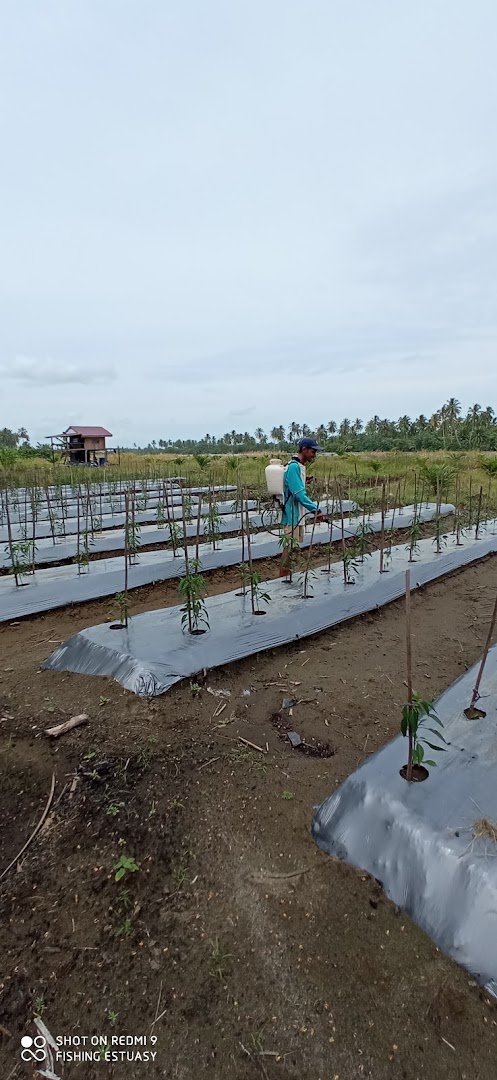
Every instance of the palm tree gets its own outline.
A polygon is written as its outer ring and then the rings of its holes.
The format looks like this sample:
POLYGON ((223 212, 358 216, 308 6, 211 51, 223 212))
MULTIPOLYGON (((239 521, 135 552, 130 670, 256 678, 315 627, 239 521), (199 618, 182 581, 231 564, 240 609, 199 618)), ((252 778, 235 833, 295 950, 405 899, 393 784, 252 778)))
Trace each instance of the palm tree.
POLYGON ((274 442, 280 443, 285 441, 285 429, 282 424, 281 426, 276 426, 271 429, 271 437, 274 442))
POLYGON ((267 438, 265 433, 261 427, 258 427, 255 432, 255 436, 259 443, 267 442, 267 438))
POLYGON ((326 443, 327 437, 327 430, 326 425, 320 424, 316 430, 316 437, 318 442, 322 444, 326 443))
POLYGON ((338 432, 340 439, 344 441, 350 437, 351 431, 351 424, 349 418, 344 418, 339 425, 338 432))
POLYGON ((330 420, 326 425, 328 433, 331 435, 335 434, 337 430, 337 425, 335 421, 334 420, 330 420))
POLYGON ((296 442, 300 438, 301 432, 301 427, 297 422, 292 422, 288 429, 288 442, 296 442))

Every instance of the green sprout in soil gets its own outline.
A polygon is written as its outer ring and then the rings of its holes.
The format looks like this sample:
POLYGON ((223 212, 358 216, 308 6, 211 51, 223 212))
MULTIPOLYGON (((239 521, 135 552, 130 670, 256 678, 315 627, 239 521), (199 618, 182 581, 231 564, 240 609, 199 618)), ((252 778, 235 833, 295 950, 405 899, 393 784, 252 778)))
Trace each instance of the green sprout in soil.
POLYGON ((124 806, 124 802, 118 802, 111 801, 107 806, 106 810, 106 814, 109 816, 114 817, 118 816, 120 812, 122 807, 124 806))
MULTIPOLYGON (((432 750, 438 752, 446 750, 446 746, 435 744, 420 735, 420 729, 428 722, 436 723, 441 729, 443 725, 436 712, 431 702, 422 699, 418 693, 413 692, 411 701, 404 705, 402 709, 401 734, 409 739, 408 760, 405 777, 408 781, 413 781, 413 768, 422 766, 436 767, 436 762, 431 759, 426 759, 424 755, 424 744, 432 750)), ((433 728, 426 728, 429 733, 446 744, 445 739, 441 732, 433 728)))
POLYGON ((283 800, 289 801, 294 799, 294 793, 288 790, 283 790, 282 794, 281 796, 283 800))
POLYGON ((116 1012, 112 1010, 108 1010, 107 1013, 107 1019, 110 1023, 114 1025, 119 1017, 119 1013, 116 1012))
POLYGON ((116 882, 120 881, 127 873, 138 871, 140 865, 131 857, 122 854, 119 859, 113 867, 116 872, 115 877, 116 882))
POLYGON ((111 700, 111 699, 105 696, 101 695, 100 694, 99 701, 99 707, 103 707, 108 704, 111 700))
POLYGON ((218 937, 209 942, 211 949, 211 959, 213 964, 213 968, 210 974, 214 977, 216 977, 223 981, 227 974, 230 966, 229 962, 232 958, 232 954, 228 953, 220 943, 218 937))
POLYGON ((45 1012, 47 1007, 45 1000, 43 995, 38 995, 34 1001, 34 1015, 41 1018, 45 1012))
POLYGON ((201 691, 201 687, 198 683, 190 681, 190 688, 191 692, 194 697, 198 697, 200 695, 201 691))

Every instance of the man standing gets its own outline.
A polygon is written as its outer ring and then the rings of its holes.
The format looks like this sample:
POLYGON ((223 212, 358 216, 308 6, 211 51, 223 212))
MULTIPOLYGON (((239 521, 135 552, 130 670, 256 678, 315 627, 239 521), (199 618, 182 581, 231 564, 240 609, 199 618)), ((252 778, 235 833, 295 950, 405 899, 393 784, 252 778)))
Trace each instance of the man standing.
MULTIPOLYGON (((296 543, 302 543, 304 536, 304 526, 303 519, 306 511, 310 513, 317 513, 316 521, 322 521, 323 517, 319 510, 318 504, 309 498, 306 492, 306 466, 314 461, 317 453, 322 449, 312 437, 306 437, 301 439, 298 445, 298 454, 293 456, 285 470, 284 487, 284 504, 281 521, 283 535, 291 536, 296 543)), ((288 548, 283 554, 279 576, 284 577, 288 575, 290 563, 288 548)))

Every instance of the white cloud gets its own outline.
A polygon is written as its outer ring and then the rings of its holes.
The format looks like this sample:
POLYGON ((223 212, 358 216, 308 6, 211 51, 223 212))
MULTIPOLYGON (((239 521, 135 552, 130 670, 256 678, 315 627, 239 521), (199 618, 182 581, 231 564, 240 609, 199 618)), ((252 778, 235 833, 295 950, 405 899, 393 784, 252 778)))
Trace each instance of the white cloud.
POLYGON ((0 365, 0 377, 29 385, 44 386, 55 386, 65 384, 106 384, 116 379, 116 372, 112 365, 95 366, 82 363, 77 364, 49 358, 41 358, 32 356, 18 355, 11 364, 0 365))

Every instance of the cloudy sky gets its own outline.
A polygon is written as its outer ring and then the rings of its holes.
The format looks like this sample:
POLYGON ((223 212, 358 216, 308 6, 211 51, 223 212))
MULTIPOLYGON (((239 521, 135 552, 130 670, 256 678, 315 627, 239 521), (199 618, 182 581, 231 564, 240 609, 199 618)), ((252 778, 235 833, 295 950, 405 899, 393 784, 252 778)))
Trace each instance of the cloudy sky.
POLYGON ((333 418, 429 414, 450 396, 497 407, 497 63, 497 4, 492 0, 149 0, 5 0, 0 6, 0 427, 26 426, 36 441, 73 423, 104 424, 122 445, 128 444, 305 421, 312 426, 333 418))

